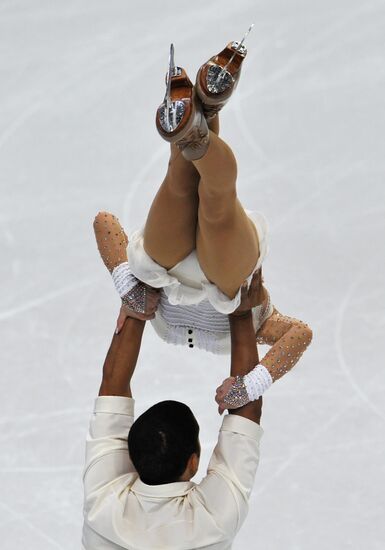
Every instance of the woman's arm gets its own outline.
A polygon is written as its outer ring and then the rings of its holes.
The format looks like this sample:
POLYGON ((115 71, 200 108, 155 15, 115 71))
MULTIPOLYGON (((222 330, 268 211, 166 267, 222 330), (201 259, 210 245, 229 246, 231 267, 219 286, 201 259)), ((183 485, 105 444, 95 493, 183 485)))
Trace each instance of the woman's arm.
POLYGON ((93 224, 95 236, 99 252, 104 263, 112 277, 117 291, 122 300, 122 306, 117 321, 117 333, 121 330, 126 318, 130 317, 144 321, 153 319, 156 311, 159 298, 159 291, 150 287, 137 279, 131 272, 129 267, 127 253, 128 239, 117 217, 108 212, 99 212, 95 219, 93 224))
POLYGON ((237 407, 237 403, 256 400, 268 389, 273 382, 281 377, 296 364, 312 340, 312 330, 304 323, 296 319, 281 315, 275 308, 273 313, 264 323, 257 333, 257 344, 266 344, 272 346, 270 350, 252 370, 242 378, 242 382, 237 384, 233 378, 226 379, 217 391, 217 401, 221 409, 237 407), (246 391, 241 391, 243 387, 246 391))
POLYGON ((257 343, 272 346, 260 362, 268 371, 274 381, 281 377, 292 368, 298 361, 311 342, 312 338, 312 331, 308 325, 301 321, 281 314, 274 308, 272 315, 265 321, 256 334, 257 343))

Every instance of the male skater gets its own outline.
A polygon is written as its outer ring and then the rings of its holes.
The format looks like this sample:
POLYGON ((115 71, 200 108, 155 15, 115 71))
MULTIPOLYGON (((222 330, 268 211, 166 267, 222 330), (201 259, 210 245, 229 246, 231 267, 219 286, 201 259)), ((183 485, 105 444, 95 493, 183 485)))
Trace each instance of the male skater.
MULTIPOLYGON (((103 377, 91 422, 86 447, 83 544, 83 550, 145 550, 230 549, 234 537, 245 519, 248 509, 248 501, 259 460, 259 442, 263 432, 259 425, 261 415, 262 399, 250 403, 225 415, 206 475, 198 485, 191 480, 198 470, 200 453, 199 426, 191 410, 185 404, 174 401, 165 401, 152 406, 134 422, 134 404, 130 384, 139 353, 145 321, 128 318, 119 334, 114 334, 103 368, 103 377)), ((231 376, 245 376, 258 362, 251 308, 261 303, 263 295, 255 277, 249 290, 243 287, 241 305, 229 318, 231 330, 231 376)))

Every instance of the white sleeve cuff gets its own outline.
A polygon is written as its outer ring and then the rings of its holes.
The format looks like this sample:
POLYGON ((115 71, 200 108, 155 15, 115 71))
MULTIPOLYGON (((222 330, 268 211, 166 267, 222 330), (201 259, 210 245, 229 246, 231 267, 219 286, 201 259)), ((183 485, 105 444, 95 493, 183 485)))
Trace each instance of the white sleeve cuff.
POLYGON ((247 393, 249 397, 250 401, 256 400, 272 385, 273 381, 271 376, 268 370, 263 365, 259 364, 243 378, 247 393))
POLYGON ((122 396, 100 396, 95 399, 94 413, 120 414, 123 415, 134 416, 134 406, 135 402, 133 398, 126 397, 122 396))
POLYGON ((224 416, 221 428, 221 431, 227 431, 247 436, 258 441, 260 440, 264 432, 260 425, 253 421, 247 418, 234 414, 228 414, 224 416))
POLYGON ((124 262, 115 267, 112 273, 112 278, 117 291, 121 298, 130 292, 138 283, 138 279, 133 275, 129 266, 128 262, 124 262))

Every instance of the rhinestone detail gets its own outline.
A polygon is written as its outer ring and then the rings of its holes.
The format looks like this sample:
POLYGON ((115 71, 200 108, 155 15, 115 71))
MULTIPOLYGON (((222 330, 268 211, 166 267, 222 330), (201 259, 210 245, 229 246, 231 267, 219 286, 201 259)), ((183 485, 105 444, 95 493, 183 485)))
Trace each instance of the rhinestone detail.
POLYGON ((214 64, 209 67, 207 74, 206 80, 208 89, 210 93, 218 94, 223 92, 233 85, 234 80, 230 72, 229 72, 219 65, 214 64))
POLYGON ((173 132, 179 125, 184 115, 185 111, 185 105, 183 101, 178 100, 170 103, 170 105, 167 114, 167 106, 166 101, 161 105, 158 110, 160 124, 163 130, 169 133, 173 132))
POLYGON ((266 322, 257 333, 257 344, 260 344, 272 346, 262 360, 263 366, 265 366, 274 380, 278 379, 291 369, 298 361, 310 343, 312 338, 312 331, 306 324, 299 320, 282 315, 275 309, 272 315, 268 318, 266 322))
POLYGON ((133 288, 132 290, 122 297, 122 303, 132 310, 138 313, 145 313, 146 309, 146 287, 143 283, 139 281, 133 288))
MULTIPOLYGON (((172 78, 173 77, 180 76, 182 73, 182 68, 180 67, 175 66, 170 72, 172 78)), ((166 76, 167 79, 168 75, 168 73, 166 76)))
POLYGON ((238 408, 243 406, 247 404, 250 400, 244 382, 243 377, 239 376, 236 376, 235 381, 223 400, 223 403, 227 406, 231 408, 238 408))
POLYGON ((247 48, 243 45, 239 47, 239 44, 241 44, 237 41, 233 41, 231 44, 231 48, 238 51, 236 52, 239 53, 244 56, 247 54, 247 48), (236 49, 239 48, 238 50, 236 49))

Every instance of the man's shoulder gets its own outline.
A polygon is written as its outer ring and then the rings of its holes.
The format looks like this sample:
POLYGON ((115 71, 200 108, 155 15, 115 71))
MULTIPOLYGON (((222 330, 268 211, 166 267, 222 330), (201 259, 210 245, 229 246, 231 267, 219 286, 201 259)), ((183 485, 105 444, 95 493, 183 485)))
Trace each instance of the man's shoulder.
POLYGON ((112 506, 115 501, 114 496, 116 496, 118 501, 122 496, 127 495, 131 492, 133 486, 138 478, 137 472, 130 472, 119 476, 98 488, 89 494, 85 500, 85 509, 91 509, 96 502, 107 502, 107 499, 112 506))

